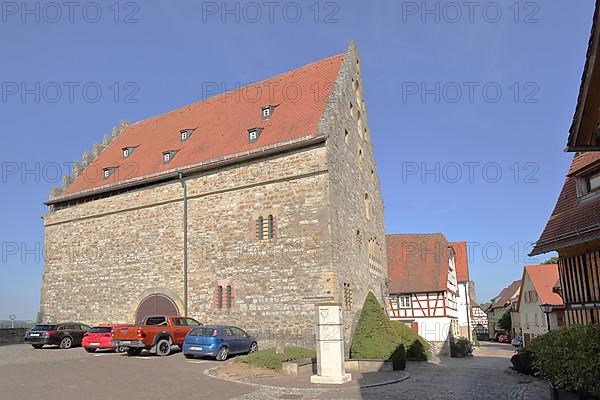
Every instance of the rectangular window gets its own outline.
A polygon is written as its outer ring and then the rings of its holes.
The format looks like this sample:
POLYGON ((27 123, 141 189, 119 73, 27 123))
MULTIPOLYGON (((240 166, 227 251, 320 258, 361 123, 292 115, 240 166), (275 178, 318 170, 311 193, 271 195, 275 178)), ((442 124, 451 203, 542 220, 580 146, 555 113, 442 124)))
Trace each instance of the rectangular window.
POLYGON ((588 188, 588 192, 592 192, 595 191, 600 190, 600 172, 598 172, 594 174, 589 176, 587 180, 588 188))
POLYGON ((412 308, 411 299, 411 295, 402 295, 398 297, 399 307, 400 308, 405 308, 403 309, 412 308))
POLYGON ((145 325, 153 326, 160 325, 166 325, 167 323, 167 321, 165 317, 157 316, 159 317, 151 317, 147 319, 145 325))
POLYGON ((171 157, 170 153, 164 153, 163 157, 163 161, 166 163, 170 161, 170 157, 171 157))

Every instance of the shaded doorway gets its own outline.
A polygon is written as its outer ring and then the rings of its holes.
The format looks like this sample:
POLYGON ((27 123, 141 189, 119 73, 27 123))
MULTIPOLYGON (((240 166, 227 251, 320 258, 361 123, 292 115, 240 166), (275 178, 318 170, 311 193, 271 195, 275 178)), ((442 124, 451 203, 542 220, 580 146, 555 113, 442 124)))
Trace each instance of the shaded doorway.
POLYGON ((179 311, 174 301, 167 296, 159 293, 155 293, 148 296, 141 302, 136 311, 136 323, 142 322, 146 317, 154 315, 179 315, 179 311))

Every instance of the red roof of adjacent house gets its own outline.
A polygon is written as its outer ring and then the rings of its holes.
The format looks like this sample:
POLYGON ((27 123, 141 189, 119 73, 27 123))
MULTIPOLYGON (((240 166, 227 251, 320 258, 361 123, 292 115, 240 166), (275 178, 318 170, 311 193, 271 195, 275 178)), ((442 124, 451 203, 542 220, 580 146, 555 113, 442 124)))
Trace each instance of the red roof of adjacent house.
POLYGON ((503 308, 507 305, 513 301, 518 298, 521 282, 521 280, 516 280, 502 290, 490 307, 492 309, 499 308, 503 308))
POLYGON ((317 127, 346 54, 340 54, 305 66, 264 81, 178 109, 156 117, 146 119, 130 125, 105 148, 91 165, 62 192, 61 197, 112 188, 123 182, 139 180, 144 177, 166 174, 188 166, 199 164, 286 142, 297 141, 317 134, 317 127), (255 127, 264 128, 257 142, 249 143, 247 130, 255 127), (277 106, 269 120, 262 120, 261 107, 269 105, 277 106), (195 129, 190 138, 183 143, 180 139, 180 130, 195 129), (177 151, 171 162, 163 165, 163 152, 177 151), (102 179, 102 169, 119 167, 108 179, 102 179), (136 147, 128 158, 123 158, 124 147, 136 147))
POLYGON ((589 242, 600 238, 600 195, 580 201, 577 192, 577 174, 589 168, 600 166, 600 153, 585 152, 576 154, 573 160, 563 187, 552 214, 547 223, 545 228, 530 255, 535 255, 589 242))
POLYGON ((524 268, 523 281, 520 290, 523 290, 525 276, 528 276, 531 281, 538 296, 540 304, 550 304, 556 306, 564 306, 564 303, 561 297, 556 293, 553 290, 559 278, 558 264, 544 264, 542 265, 537 265, 527 266, 524 268))
POLYGON ((443 234, 439 233, 432 234, 390 234, 386 236, 388 271, 390 283, 389 282, 389 293, 418 293, 448 290, 449 244, 443 234))
POLYGON ((468 258, 467 245, 465 240, 461 242, 451 242, 450 244, 453 248, 455 252, 455 261, 457 280, 459 282, 465 282, 469 281, 468 258))

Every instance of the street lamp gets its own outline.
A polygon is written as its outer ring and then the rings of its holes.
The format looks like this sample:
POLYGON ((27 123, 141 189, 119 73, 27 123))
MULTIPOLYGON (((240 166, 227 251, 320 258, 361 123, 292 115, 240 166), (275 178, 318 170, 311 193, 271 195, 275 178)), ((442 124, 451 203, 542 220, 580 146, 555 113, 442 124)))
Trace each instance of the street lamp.
POLYGON ((550 331, 550 324, 549 315, 552 311, 553 307, 551 304, 541 304, 540 307, 542 311, 546 316, 547 322, 547 327, 549 333, 550 331))

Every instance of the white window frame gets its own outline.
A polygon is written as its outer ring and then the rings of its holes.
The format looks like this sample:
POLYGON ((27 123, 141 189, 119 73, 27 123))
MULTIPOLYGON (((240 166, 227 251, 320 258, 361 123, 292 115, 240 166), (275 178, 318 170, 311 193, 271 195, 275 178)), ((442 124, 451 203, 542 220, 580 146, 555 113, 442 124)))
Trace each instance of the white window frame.
POLYGON ((270 107, 267 107, 263 109, 263 117, 269 117, 271 113, 271 111, 270 107))
POLYGON ((249 135, 250 140, 256 140, 257 138, 257 132, 258 134, 257 130, 254 130, 250 131, 250 137, 249 135))
POLYGON ((125 148, 124 150, 123 148, 123 158, 127 158, 130 154, 130 150, 129 148, 125 148))
POLYGON ((398 298, 398 308, 403 309, 411 309, 412 307, 412 296, 410 295, 399 295, 398 298))
POLYGON ((171 153, 169 152, 163 154, 163 162, 166 163, 170 162, 171 160, 171 153))

